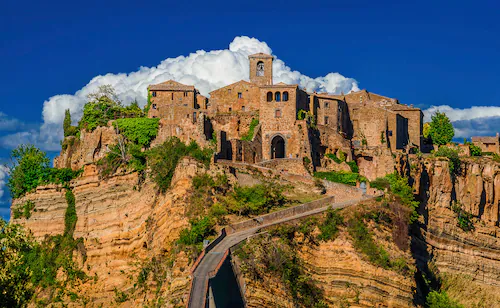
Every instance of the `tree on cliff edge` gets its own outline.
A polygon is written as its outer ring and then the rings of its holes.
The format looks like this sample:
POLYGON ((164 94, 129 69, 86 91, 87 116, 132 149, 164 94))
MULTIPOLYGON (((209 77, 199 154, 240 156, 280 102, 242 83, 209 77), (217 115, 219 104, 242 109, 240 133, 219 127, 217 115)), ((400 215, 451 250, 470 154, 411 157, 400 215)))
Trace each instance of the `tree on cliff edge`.
POLYGON ((454 136, 454 130, 453 126, 451 122, 444 112, 436 111, 432 116, 430 124, 429 132, 429 136, 432 140, 433 144, 438 145, 444 145, 452 141, 452 139, 454 136))

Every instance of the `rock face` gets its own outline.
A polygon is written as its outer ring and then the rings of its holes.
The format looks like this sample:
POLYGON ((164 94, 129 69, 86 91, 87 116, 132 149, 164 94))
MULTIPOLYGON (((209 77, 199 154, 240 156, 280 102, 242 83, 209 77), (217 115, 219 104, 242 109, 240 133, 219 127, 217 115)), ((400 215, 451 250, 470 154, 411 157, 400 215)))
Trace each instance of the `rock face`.
POLYGON ((65 138, 66 149, 61 151, 60 155, 54 159, 54 167, 59 168, 70 168, 74 170, 78 170, 85 165, 93 163, 104 157, 111 147, 116 144, 117 135, 114 128, 110 125, 105 127, 97 127, 94 131, 90 132, 82 129, 79 139, 73 136, 65 138))
MULTIPOLYGON (((82 268, 88 276, 98 278, 81 286, 82 292, 96 306, 102 305, 107 306, 114 302, 115 289, 129 291, 136 281, 142 263, 172 251, 172 244, 178 237, 180 230, 189 225, 185 213, 188 192, 192 184, 191 177, 204 167, 193 160, 186 158, 179 163, 172 181, 172 188, 164 195, 158 195, 154 184, 147 179, 141 186, 138 173, 126 173, 118 174, 106 180, 100 180, 95 165, 86 165, 83 176, 71 182, 71 187, 75 196, 78 219, 74 237, 83 237, 87 258, 82 268)), ((19 206, 27 200, 32 200, 35 204, 35 208, 30 219, 18 219, 13 222, 23 224, 32 231, 35 237, 41 239, 46 235, 62 234, 64 230, 64 215, 67 207, 63 189, 54 185, 38 187, 35 192, 15 201, 12 208, 19 206)), ((191 261, 184 253, 175 254, 175 261, 167 274, 168 278, 161 288, 161 296, 170 300, 174 303, 182 303, 189 292, 189 270, 191 261)), ((152 298, 156 288, 151 286, 150 291, 136 299, 136 304, 144 304, 145 299, 152 298)))
MULTIPOLYGON (((415 237, 415 246, 423 249, 417 249, 417 261, 424 262, 430 262, 435 265, 440 274, 457 274, 464 275, 483 287, 500 286, 500 242, 499 213, 500 183, 500 165, 488 159, 467 159, 462 161, 459 173, 454 175, 450 174, 448 159, 429 159, 422 161, 412 162, 415 191, 420 194, 423 201, 422 208, 425 220, 421 229, 421 237, 415 237), (471 214, 474 230, 467 232, 458 227, 458 220, 457 215, 452 209, 452 204, 460 204, 463 210, 471 214)), ((463 292, 465 301, 467 294, 463 292)))

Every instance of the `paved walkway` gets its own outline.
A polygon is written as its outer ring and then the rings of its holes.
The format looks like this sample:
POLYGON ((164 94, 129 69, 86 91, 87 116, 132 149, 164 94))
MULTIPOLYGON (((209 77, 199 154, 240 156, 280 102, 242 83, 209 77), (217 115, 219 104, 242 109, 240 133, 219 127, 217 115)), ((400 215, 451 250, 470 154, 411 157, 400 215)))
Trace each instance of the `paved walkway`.
POLYGON ((209 273, 215 270, 217 266, 221 261, 226 251, 233 246, 248 238, 262 228, 283 223, 288 221, 297 219, 320 213, 325 211, 330 207, 335 209, 342 208, 359 203, 359 202, 373 198, 372 196, 348 201, 330 204, 330 205, 288 217, 242 231, 236 232, 227 236, 210 251, 203 258, 196 269, 193 274, 193 280, 190 301, 187 307, 194 308, 205 308, 204 305, 207 295, 207 291, 209 277, 209 273))

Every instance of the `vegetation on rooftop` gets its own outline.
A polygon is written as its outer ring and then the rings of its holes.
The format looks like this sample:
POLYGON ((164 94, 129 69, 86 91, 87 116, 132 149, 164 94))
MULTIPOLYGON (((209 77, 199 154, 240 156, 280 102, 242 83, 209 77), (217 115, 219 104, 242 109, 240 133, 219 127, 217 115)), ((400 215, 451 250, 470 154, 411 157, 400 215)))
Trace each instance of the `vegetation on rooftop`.
POLYGON ((357 182, 358 181, 362 182, 366 182, 367 180, 366 178, 355 172, 339 171, 331 171, 329 172, 314 172, 314 177, 315 177, 327 180, 333 182, 345 184, 353 186, 355 186, 357 182))

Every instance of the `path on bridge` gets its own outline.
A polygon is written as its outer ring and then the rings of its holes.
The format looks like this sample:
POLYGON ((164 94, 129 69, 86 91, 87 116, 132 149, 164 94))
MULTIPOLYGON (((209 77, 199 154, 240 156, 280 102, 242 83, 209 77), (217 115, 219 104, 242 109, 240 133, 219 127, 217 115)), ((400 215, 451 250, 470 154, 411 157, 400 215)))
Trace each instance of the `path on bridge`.
POLYGON ((323 212, 330 208, 337 209, 342 208, 359 203, 359 202, 373 198, 373 196, 369 196, 343 202, 333 203, 326 206, 295 215, 283 218, 278 220, 240 231, 228 235, 223 239, 211 250, 203 258, 196 268, 193 274, 192 288, 188 304, 188 307, 193 308, 205 308, 205 303, 207 295, 209 276, 210 272, 214 271, 222 260, 226 251, 230 248, 246 239, 255 233, 260 229, 274 225, 280 224, 292 220, 298 219, 323 212))

